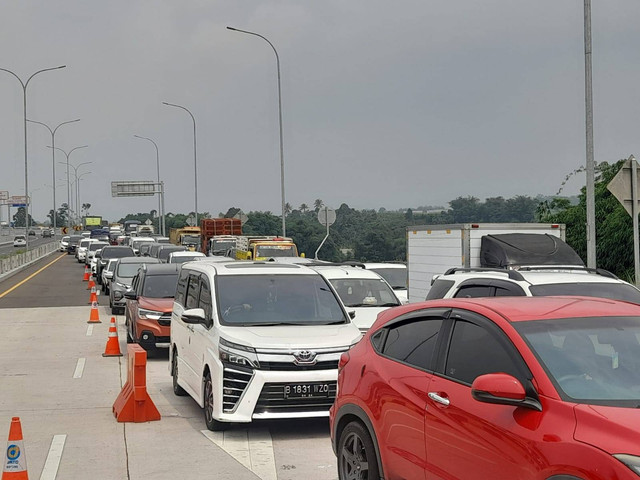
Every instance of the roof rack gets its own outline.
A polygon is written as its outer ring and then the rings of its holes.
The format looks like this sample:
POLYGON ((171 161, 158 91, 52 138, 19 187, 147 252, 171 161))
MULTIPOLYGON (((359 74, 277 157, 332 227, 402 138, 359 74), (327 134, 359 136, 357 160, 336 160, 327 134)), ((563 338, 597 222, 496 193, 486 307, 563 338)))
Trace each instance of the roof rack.
POLYGON ((590 268, 581 266, 563 265, 557 265, 553 266, 549 265, 543 266, 526 266, 518 267, 519 271, 561 270, 571 270, 582 271, 590 273, 594 273, 606 277, 614 279, 620 279, 616 275, 609 271, 604 269, 596 268, 590 268))
POLYGON ((520 281, 525 281, 524 277, 516 270, 509 269, 493 268, 483 267, 467 268, 455 267, 447 270, 443 275, 449 275, 454 274, 458 272, 491 272, 507 274, 509 279, 520 281))

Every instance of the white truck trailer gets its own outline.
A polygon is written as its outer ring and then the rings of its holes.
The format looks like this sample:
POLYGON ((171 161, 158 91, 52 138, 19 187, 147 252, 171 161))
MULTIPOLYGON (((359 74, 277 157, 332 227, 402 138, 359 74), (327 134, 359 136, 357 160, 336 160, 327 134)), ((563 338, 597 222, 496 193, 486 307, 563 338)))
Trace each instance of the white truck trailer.
POLYGON ((433 276, 442 274, 451 268, 482 268, 480 257, 482 237, 486 235, 494 235, 520 233, 548 235, 565 240, 565 224, 521 223, 466 223, 462 224, 407 226, 408 298, 410 302, 424 301, 430 288, 433 276))

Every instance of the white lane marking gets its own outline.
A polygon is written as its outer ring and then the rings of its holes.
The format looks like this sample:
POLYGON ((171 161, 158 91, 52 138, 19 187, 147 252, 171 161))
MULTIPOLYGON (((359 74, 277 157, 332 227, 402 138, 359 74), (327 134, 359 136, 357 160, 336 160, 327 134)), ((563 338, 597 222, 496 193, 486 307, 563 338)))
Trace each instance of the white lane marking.
POLYGON ((227 452, 236 460, 263 480, 277 480, 277 474, 271 436, 267 429, 235 429, 230 431, 218 432, 214 432, 207 430, 202 430, 201 433, 211 441, 227 452))
POLYGON ((86 336, 92 336, 93 330, 94 325, 89 325, 87 328, 86 336))
POLYGON ((85 365, 86 359, 84 358, 79 358, 74 372, 73 377, 75 379, 81 378, 82 376, 85 365))
POLYGON ((65 443, 66 439, 66 434, 61 434, 59 435, 54 435, 40 478, 40 480, 55 480, 56 478, 65 443))

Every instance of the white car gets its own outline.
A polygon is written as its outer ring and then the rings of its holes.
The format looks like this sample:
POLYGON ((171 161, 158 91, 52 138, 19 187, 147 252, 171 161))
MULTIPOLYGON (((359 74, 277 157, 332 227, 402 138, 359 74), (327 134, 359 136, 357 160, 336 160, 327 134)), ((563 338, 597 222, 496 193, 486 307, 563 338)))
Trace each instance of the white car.
POLYGON ((640 304, 640 290, 634 286, 621 280, 611 273, 600 269, 596 270, 578 266, 528 266, 513 270, 452 268, 444 274, 434 276, 431 287, 425 300, 445 298, 470 298, 500 296, 583 296, 609 298, 640 304))
POLYGON ((173 378, 173 390, 176 395, 189 395, 203 408, 206 426, 211 430, 223 429, 230 422, 246 423, 258 419, 326 417, 336 395, 338 362, 342 354, 350 349, 361 338, 361 334, 324 278, 314 271, 303 266, 258 262, 239 262, 217 263, 199 261, 184 264, 181 269, 172 312, 171 325, 170 371, 173 378))
POLYGON ((108 260, 107 265, 103 269, 101 273, 101 278, 102 282, 101 285, 102 290, 105 294, 109 294, 110 284, 116 264, 119 258, 112 258, 108 260))
POLYGON ((366 332, 375 321, 379 313, 389 308, 401 305, 400 301, 389 284, 375 272, 358 267, 336 264, 315 264, 308 267, 318 272, 332 285, 347 310, 355 312, 353 321, 362 332, 366 332))
POLYGON ((66 235, 62 237, 60 241, 59 251, 64 252, 68 251, 67 250, 68 243, 69 237, 70 236, 66 235))
POLYGON ((129 244, 133 249, 135 254, 139 256, 139 248, 141 244, 146 243, 156 243, 153 237, 136 237, 131 240, 131 243, 129 244))
POLYGON ((376 273, 386 280, 393 290, 396 295, 401 301, 404 304, 408 303, 407 272, 407 268, 406 264, 397 262, 397 263, 392 262, 372 263, 368 262, 362 264, 366 269, 374 271, 376 273))
POLYGON ((101 250, 104 246, 108 246, 109 243, 101 241, 97 241, 89 244, 85 253, 85 265, 95 265, 94 259, 96 252, 101 250))
POLYGON ((171 252, 168 257, 166 263, 185 263, 190 261, 207 259, 206 255, 200 252, 182 251, 178 251, 174 252, 171 252))
POLYGON ((97 242, 97 240, 95 239, 91 239, 87 238, 80 241, 76 250, 76 257, 78 262, 80 263, 84 263, 85 261, 87 249, 90 243, 97 242))
POLYGON ((14 238, 13 242, 13 246, 16 247, 26 246, 27 242, 26 241, 26 237, 23 235, 16 235, 14 238))

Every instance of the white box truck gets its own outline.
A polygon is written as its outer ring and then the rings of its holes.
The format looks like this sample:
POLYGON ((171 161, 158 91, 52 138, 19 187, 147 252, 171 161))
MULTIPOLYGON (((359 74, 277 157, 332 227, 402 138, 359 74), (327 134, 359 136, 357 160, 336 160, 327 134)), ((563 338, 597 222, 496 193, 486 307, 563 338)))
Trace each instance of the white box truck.
POLYGON ((488 235, 519 234, 546 234, 565 241, 565 224, 522 223, 466 223, 458 224, 414 226, 407 226, 408 298, 410 302, 424 301, 430 288, 433 276, 444 273, 451 268, 478 268, 482 267, 480 256, 482 237, 488 235))

